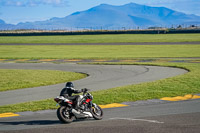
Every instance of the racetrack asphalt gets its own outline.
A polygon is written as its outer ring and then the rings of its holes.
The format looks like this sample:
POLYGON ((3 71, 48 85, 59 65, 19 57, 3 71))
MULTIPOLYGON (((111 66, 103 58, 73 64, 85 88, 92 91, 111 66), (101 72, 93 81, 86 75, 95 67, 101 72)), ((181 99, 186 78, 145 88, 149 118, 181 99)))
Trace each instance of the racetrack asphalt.
POLYGON ((56 116, 56 110, 50 110, 34 112, 25 112, 19 114, 22 115, 18 117, 4 118, 0 118, 0 132, 5 133, 42 133, 46 132, 51 133, 59 132, 86 133, 100 133, 104 132, 115 133, 168 133, 199 133, 200 129, 200 119, 199 121, 200 113, 200 98, 195 100, 183 101, 173 102, 169 102, 157 104, 140 105, 123 107, 119 108, 113 108, 103 109, 104 113, 104 119, 99 121, 92 119, 77 120, 70 124, 61 124, 56 116))
MULTIPOLYGON (((186 73, 187 71, 183 69, 168 67, 149 66, 131 65, 92 65, 70 64, 64 64, 42 63, 0 63, 0 69, 30 69, 53 70, 58 70, 85 73, 89 75, 88 77, 74 82, 76 88, 78 89, 87 88, 93 91, 111 88, 116 87, 133 84, 136 84, 144 82, 148 82, 161 79, 167 78, 186 73)), ((44 99, 56 97, 60 92, 63 87, 64 87, 65 83, 61 83, 63 84, 58 84, 54 85, 38 87, 22 89, 10 91, 0 92, 1 101, 0 99, 0 105, 3 105, 19 103, 31 101, 44 99)))
MULTIPOLYGON (((137 104, 130 103, 128 107, 113 108, 103 109, 104 113, 104 119, 100 121, 92 120, 94 119, 79 120, 69 124, 61 124, 56 116, 56 110, 50 110, 34 112, 20 112, 20 116, 7 118, 0 118, 0 132, 5 133, 39 133, 48 132, 52 133, 59 132, 71 132, 75 133, 81 132, 94 133, 92 132, 100 133, 104 132, 115 133, 130 133, 134 132, 143 133, 189 133, 198 133, 200 130, 200 120, 199 122, 200 110, 199 99, 194 100, 174 102, 156 102, 137 104)), ((91 65, 69 64, 36 63, 0 63, 0 69, 30 69, 53 70, 71 71, 76 72, 87 73, 89 77, 74 82, 77 89, 88 87, 93 91, 101 89, 106 89, 114 87, 145 82, 148 82, 160 79, 171 77, 182 74, 187 73, 187 70, 182 69, 167 67, 128 65, 91 65)), ((39 98, 44 99, 57 96, 64 85, 64 83, 55 85, 41 87, 29 88, 18 90, 4 92, 0 92, 1 101, 0 102, 2 104, 6 103, 7 104, 34 100, 39 98)))

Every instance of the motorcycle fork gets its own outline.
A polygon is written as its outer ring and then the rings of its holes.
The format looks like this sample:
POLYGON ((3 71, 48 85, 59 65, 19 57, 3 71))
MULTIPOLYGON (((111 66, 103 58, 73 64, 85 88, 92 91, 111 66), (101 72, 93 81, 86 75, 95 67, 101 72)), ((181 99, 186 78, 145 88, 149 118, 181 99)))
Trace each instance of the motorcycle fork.
POLYGON ((93 104, 91 100, 88 104, 88 107, 91 108, 92 108, 93 104))

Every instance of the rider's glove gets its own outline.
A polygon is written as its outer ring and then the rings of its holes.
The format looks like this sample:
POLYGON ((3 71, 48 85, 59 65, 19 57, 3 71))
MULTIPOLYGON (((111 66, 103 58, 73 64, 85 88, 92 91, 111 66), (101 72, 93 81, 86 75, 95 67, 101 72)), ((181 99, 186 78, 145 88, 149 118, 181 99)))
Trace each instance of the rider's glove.
POLYGON ((83 92, 89 91, 87 90, 89 89, 85 88, 80 90, 83 92))

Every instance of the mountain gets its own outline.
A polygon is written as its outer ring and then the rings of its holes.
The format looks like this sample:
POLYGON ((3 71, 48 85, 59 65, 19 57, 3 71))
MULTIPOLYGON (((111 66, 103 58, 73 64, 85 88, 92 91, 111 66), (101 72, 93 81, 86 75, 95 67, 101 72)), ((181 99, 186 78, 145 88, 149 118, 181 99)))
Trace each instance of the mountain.
MULTIPOLYGON (((146 28, 154 26, 163 27, 170 27, 173 25, 180 25, 184 24, 185 25, 200 24, 200 16, 193 15, 189 15, 179 12, 163 7, 153 7, 132 3, 120 6, 115 6, 106 4, 102 4, 84 11, 74 13, 70 15, 63 18, 52 18, 48 20, 43 21, 20 23, 16 25, 12 25, 12 29, 45 29, 49 30, 58 29, 69 29, 67 30, 74 29, 72 30, 81 29, 112 29, 131 28, 146 28)), ((2 25, 1 20, 0 25, 2 25)), ((6 25, 5 22, 3 25, 6 25)))
POLYGON ((9 28, 9 30, 14 28, 16 26, 11 24, 7 24, 2 20, 0 18, 0 30, 8 30, 9 28))
POLYGON ((5 22, 4 21, 0 19, 0 24, 5 24, 5 22))

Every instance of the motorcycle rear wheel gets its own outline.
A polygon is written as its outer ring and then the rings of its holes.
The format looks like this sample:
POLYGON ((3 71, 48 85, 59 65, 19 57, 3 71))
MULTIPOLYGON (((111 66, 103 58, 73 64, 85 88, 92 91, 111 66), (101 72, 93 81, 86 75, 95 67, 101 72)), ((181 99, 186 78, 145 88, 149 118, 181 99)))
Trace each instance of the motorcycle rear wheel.
POLYGON ((57 116, 59 120, 63 123, 71 123, 75 118, 75 116, 71 114, 67 108, 68 107, 62 106, 58 108, 57 111, 57 116))
POLYGON ((100 106, 96 105, 98 106, 92 108, 91 112, 94 118, 94 119, 99 120, 101 120, 103 117, 103 111, 100 106))

